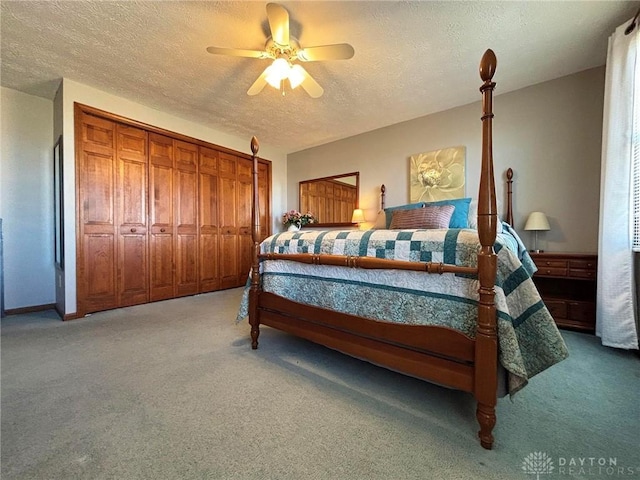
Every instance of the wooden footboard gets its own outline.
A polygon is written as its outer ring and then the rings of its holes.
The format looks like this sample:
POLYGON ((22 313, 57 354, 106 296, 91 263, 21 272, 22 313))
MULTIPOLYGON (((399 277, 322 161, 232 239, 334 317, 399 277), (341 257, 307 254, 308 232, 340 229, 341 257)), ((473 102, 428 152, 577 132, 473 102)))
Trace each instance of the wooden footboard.
POLYGON ((496 239, 497 215, 492 153, 492 95, 495 85, 492 80, 496 67, 496 59, 492 50, 486 50, 480 66, 482 101, 482 163, 478 201, 478 229, 481 246, 478 256, 478 268, 460 267, 438 263, 419 263, 361 257, 310 254, 296 255, 260 254, 258 215, 257 155, 259 147, 256 138, 252 138, 254 192, 252 209, 254 251, 249 298, 249 320, 251 327, 252 348, 257 348, 260 324, 268 325, 376 364, 437 383, 473 393, 477 401, 476 417, 480 425, 479 433, 481 445, 489 450, 493 444, 492 431, 496 421, 495 410, 497 395, 498 354, 496 324, 495 289, 497 258, 493 248, 496 239), (427 274, 447 272, 477 274, 480 285, 479 292, 478 321, 475 340, 446 327, 392 324, 305 305, 260 290, 259 266, 261 257, 266 260, 275 258, 313 264, 336 265, 355 268, 406 269, 423 271, 427 274))

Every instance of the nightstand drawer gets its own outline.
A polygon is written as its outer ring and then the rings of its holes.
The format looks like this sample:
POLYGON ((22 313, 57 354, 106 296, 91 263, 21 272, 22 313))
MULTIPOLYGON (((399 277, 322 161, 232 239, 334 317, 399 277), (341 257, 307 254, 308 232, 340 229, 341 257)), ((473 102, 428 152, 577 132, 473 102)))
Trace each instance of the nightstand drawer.
POLYGON ((594 261, 582 260, 570 260, 569 263, 569 268, 572 269, 579 269, 595 271, 596 269, 596 262, 594 261))
POLYGON ((567 318, 567 311, 568 311, 566 302, 562 300, 544 300, 544 302, 551 315, 554 319, 558 319, 567 318))
POLYGON ((544 268, 548 267, 553 268, 566 268, 567 266, 567 262, 566 260, 556 259, 542 259, 535 262, 539 269, 544 267, 544 268))
POLYGON ((595 279, 596 277, 596 271, 592 270, 574 269, 569 269, 569 276, 572 277, 590 279, 595 279))
POLYGON ((540 276, 554 276, 563 277, 567 276, 567 268, 552 267, 542 266, 538 266, 538 271, 533 275, 540 276))

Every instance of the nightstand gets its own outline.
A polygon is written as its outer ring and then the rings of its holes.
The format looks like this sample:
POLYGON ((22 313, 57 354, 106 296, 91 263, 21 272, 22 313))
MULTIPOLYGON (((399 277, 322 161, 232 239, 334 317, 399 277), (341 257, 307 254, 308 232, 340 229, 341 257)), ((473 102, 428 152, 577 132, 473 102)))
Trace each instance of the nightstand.
POLYGON ((582 254, 551 252, 543 253, 529 253, 539 270, 534 274, 533 280, 545 304, 559 327, 591 332, 595 331, 596 282, 597 274, 597 254, 582 254))

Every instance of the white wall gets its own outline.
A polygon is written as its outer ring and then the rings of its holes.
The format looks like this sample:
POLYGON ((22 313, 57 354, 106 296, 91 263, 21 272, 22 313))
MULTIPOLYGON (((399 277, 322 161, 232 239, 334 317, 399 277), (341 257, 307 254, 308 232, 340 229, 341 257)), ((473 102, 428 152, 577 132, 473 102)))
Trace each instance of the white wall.
MULTIPOLYGON (((194 123, 73 81, 64 78, 62 88, 65 189, 64 199, 65 203, 65 270, 64 275, 65 295, 64 302, 66 315, 76 313, 76 307, 75 208, 75 168, 74 121, 74 102, 80 103, 157 127, 246 153, 251 154, 250 145, 250 138, 241 138, 214 130, 204 125, 194 123)), ((262 138, 259 154, 260 158, 272 160, 272 230, 276 231, 280 226, 278 222, 279 213, 285 209, 287 165, 285 152, 271 147, 262 138)))
MULTIPOLYGON (((494 101, 494 161, 499 205, 505 203, 504 173, 508 167, 514 168, 514 222, 525 242, 532 242, 531 232, 521 232, 530 211, 540 210, 547 214, 552 230, 539 235, 539 246, 550 251, 579 252, 597 252, 601 140, 604 82, 604 66, 515 91, 500 95, 500 69, 496 74, 497 89, 494 101)), ((368 221, 373 223, 379 206, 379 191, 381 183, 387 186, 387 206, 409 203, 409 158, 412 154, 461 145, 466 145, 466 195, 476 198, 479 181, 481 150, 481 103, 472 104, 419 118, 288 155, 288 208, 296 208, 298 204, 298 181, 355 171, 360 171, 360 205, 368 221)))
POLYGON ((0 90, 0 216, 3 220, 4 240, 4 308, 10 309, 51 304, 55 303, 53 244, 53 102, 3 87, 0 90))

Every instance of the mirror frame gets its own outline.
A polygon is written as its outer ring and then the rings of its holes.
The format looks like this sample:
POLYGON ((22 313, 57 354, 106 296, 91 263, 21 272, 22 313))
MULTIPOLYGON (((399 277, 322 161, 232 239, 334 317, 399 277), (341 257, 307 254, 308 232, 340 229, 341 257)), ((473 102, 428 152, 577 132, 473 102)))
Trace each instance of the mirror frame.
MULTIPOLYGON (((305 180, 298 182, 298 208, 300 208, 302 203, 301 200, 301 185, 304 183, 309 183, 330 180, 336 180, 342 178, 351 177, 355 176, 356 180, 355 184, 356 190, 356 200, 355 202, 356 208, 359 208, 359 192, 360 188, 359 183, 359 171, 357 172, 353 172, 329 176, 305 180)), ((318 223, 312 224, 312 227, 351 227, 358 224, 351 222, 332 222, 328 223, 324 222, 325 223, 318 223)))

